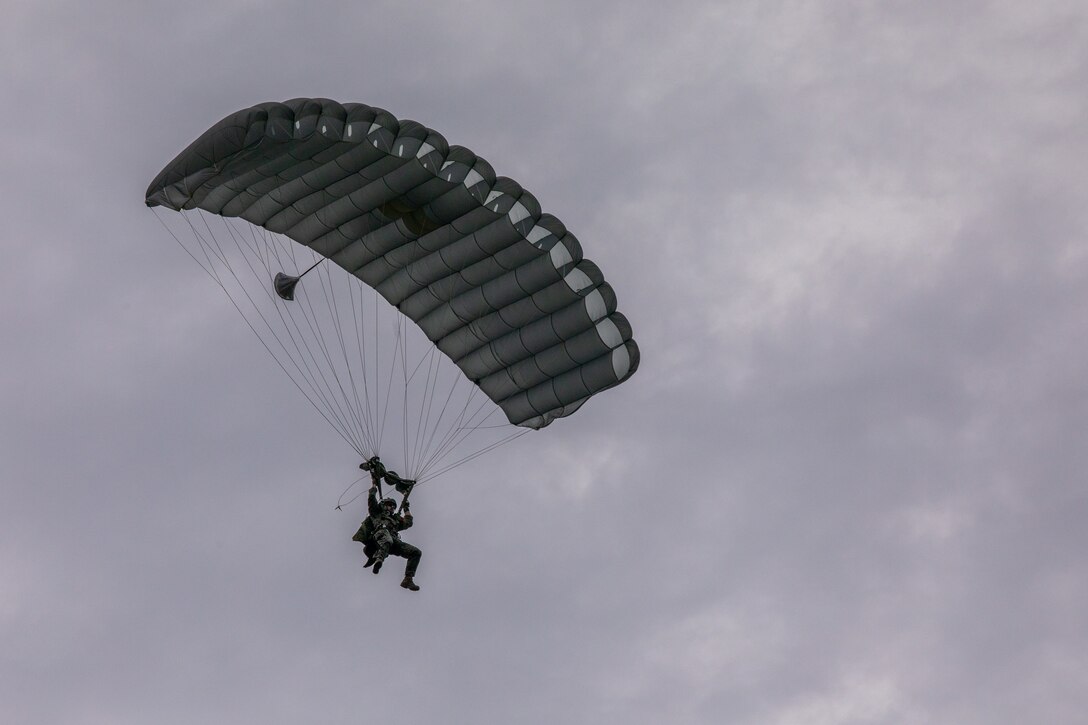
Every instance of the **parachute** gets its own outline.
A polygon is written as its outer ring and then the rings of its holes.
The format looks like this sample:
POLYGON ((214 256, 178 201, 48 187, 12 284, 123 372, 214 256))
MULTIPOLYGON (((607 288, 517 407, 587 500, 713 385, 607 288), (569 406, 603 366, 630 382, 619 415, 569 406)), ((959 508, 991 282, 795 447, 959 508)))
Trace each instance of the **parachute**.
POLYGON ((514 180, 496 175, 490 164, 465 147, 451 146, 438 132, 371 106, 320 99, 297 99, 281 103, 263 103, 231 114, 207 130, 159 173, 146 191, 146 205, 181 212, 190 234, 174 236, 226 292, 270 353, 310 401, 364 459, 377 454, 388 428, 399 429, 406 476, 420 480, 578 410, 591 396, 626 381, 637 369, 640 355, 632 331, 599 267, 584 257, 579 240, 514 180), (459 447, 471 435, 512 427, 516 431, 477 444, 467 456, 459 447))

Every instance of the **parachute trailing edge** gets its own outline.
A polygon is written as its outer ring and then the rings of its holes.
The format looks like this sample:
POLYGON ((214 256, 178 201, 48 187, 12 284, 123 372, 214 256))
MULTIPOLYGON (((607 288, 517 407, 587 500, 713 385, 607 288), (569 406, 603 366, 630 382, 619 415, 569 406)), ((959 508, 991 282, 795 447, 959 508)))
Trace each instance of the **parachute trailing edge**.
POLYGON ((588 398, 629 378, 639 367, 639 351, 628 320, 616 309, 616 296, 597 266, 584 257, 581 244, 556 217, 542 211, 536 199, 513 180, 495 175, 491 165, 464 147, 450 145, 437 131, 363 104, 342 104, 326 99, 296 99, 282 103, 264 103, 231 114, 205 132, 160 172, 147 190, 145 203, 178 211, 199 209, 225 217, 238 217, 311 248, 373 288, 411 320, 518 426, 540 428, 577 410, 588 398))

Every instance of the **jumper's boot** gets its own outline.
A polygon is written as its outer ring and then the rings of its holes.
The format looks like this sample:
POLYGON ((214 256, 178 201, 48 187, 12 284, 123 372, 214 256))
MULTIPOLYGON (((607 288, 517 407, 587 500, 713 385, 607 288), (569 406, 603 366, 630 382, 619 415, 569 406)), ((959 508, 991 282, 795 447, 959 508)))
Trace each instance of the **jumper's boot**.
POLYGON ((378 552, 374 557, 375 560, 373 564, 372 573, 374 574, 378 574, 383 564, 385 557, 384 552, 378 552))
POLYGON ((400 584, 401 587, 408 589, 411 591, 417 591, 421 588, 413 582, 413 576, 406 575, 400 584))

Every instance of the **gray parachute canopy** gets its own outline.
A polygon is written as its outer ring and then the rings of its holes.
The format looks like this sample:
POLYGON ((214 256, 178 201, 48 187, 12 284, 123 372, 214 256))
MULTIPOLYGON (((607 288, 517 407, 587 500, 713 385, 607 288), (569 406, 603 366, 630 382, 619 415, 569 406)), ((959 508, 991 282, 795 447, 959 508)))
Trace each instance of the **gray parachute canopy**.
POLYGON ((590 396, 625 381, 638 368, 639 352, 627 319, 616 310, 616 297, 597 266, 582 256, 581 245, 556 217, 542 212, 536 199, 510 178, 497 177, 488 163, 466 148, 450 145, 437 132, 374 107, 316 99, 297 99, 281 103, 263 103, 231 114, 204 133, 162 170, 146 191, 146 204, 176 210, 200 209, 224 217, 238 217, 308 247, 366 283, 409 318, 518 426, 539 428, 578 409, 590 396))

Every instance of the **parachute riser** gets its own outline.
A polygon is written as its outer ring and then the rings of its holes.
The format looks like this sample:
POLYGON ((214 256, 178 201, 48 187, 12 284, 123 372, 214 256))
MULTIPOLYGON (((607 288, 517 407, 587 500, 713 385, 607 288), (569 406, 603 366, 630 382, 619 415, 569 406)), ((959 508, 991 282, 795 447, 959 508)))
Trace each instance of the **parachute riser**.
MULTIPOLYGON (((402 500, 398 509, 398 513, 404 510, 408 505, 408 500, 411 493, 414 488, 414 483, 408 486, 404 492, 403 490, 402 500)), ((400 491, 400 487, 396 487, 398 491, 400 491)))

